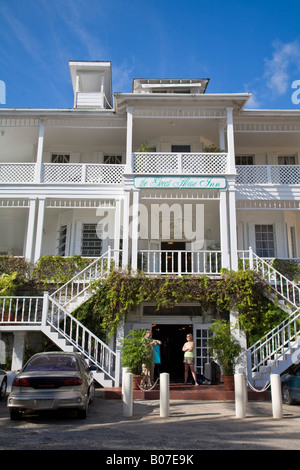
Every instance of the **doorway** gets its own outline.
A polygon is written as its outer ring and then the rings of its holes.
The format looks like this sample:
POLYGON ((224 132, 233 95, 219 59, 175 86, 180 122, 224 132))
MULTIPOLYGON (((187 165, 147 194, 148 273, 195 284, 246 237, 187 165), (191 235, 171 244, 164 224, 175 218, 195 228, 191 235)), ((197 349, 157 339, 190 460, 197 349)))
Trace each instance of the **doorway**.
POLYGON ((177 273, 180 265, 180 272, 185 273, 191 272, 191 252, 185 253, 186 247, 185 242, 161 242, 161 250, 166 254, 162 253, 161 268, 163 273, 177 273), (179 255, 180 257, 180 264, 179 261, 179 255))
POLYGON ((186 335, 189 333, 193 334, 193 324, 156 324, 152 326, 152 337, 163 342, 160 348, 161 363, 159 369, 159 373, 166 372, 170 374, 170 382, 184 382, 184 372, 182 347, 186 340, 186 335))

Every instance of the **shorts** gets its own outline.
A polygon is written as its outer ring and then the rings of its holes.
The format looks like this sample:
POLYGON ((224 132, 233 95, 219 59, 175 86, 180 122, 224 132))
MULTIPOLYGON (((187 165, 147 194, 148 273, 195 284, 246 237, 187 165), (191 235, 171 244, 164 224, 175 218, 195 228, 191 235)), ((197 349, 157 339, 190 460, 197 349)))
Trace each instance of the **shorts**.
POLYGON ((183 363, 191 365, 194 365, 194 357, 185 357, 183 361, 183 363))

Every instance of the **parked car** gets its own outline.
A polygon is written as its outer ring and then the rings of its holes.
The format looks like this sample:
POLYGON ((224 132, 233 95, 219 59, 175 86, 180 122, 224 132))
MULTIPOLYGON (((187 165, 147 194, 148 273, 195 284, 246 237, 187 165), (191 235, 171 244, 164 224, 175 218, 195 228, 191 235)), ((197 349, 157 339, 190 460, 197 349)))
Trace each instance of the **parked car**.
POLYGON ((78 410, 78 416, 81 418, 86 418, 89 404, 94 399, 95 391, 93 375, 92 371, 97 369, 93 366, 88 366, 83 357, 77 353, 51 352, 34 354, 15 378, 13 382, 11 391, 8 397, 7 405, 10 410, 10 417, 14 420, 21 419, 24 412, 29 411, 54 410, 61 408, 73 408, 78 410))
POLYGON ((0 399, 1 399, 5 398, 6 394, 7 386, 7 376, 6 372, 2 369, 1 368, 1 363, 0 366, 0 399))
POLYGON ((286 404, 292 404, 296 401, 300 401, 300 364, 297 365, 290 368, 286 373, 281 376, 282 396, 283 402, 286 404))

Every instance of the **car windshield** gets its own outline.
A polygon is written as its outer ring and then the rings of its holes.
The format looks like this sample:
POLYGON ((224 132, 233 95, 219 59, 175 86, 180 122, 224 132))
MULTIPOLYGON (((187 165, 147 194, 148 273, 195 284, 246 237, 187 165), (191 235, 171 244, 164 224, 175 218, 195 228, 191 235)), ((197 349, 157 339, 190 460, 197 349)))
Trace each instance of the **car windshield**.
POLYGON ((25 372, 32 371, 73 371, 78 370, 78 364, 76 359, 74 356, 60 355, 45 355, 41 356, 33 357, 27 364, 24 369, 25 372))

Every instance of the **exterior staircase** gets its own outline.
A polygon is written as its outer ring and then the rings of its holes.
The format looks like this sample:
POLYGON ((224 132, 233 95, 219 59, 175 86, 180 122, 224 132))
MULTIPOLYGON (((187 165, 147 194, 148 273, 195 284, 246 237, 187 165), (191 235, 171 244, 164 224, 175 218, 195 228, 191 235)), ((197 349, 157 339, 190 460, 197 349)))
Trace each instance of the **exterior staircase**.
MULTIPOLYGON (((109 250, 89 265, 52 294, 45 292, 43 297, 1 297, 0 326, 0 331, 12 331, 12 329, 42 330, 56 345, 64 351, 79 351, 87 358, 89 362, 97 366, 97 371, 94 375, 96 381, 103 387, 112 388, 118 388, 120 384, 120 351, 116 351, 98 338, 71 314, 74 310, 93 295, 93 281, 107 278, 113 264, 119 266, 120 250, 109 250)), ((281 373, 294 363, 300 361, 300 289, 298 285, 288 279, 272 267, 270 263, 254 254, 250 248, 247 263, 243 263, 243 268, 252 270, 272 287, 273 292, 281 303, 280 307, 290 312, 288 318, 247 350, 247 363, 248 381, 253 387, 263 388, 268 384, 271 373, 281 373)))
POLYGON ((280 374, 294 364, 300 361, 300 290, 299 285, 291 281, 271 266, 269 262, 259 257, 250 250, 249 253, 249 268, 255 272, 272 287, 272 300, 277 298, 278 306, 289 313, 289 317, 258 341, 247 350, 247 364, 248 380, 253 387, 264 388, 270 381, 270 374, 280 374))

